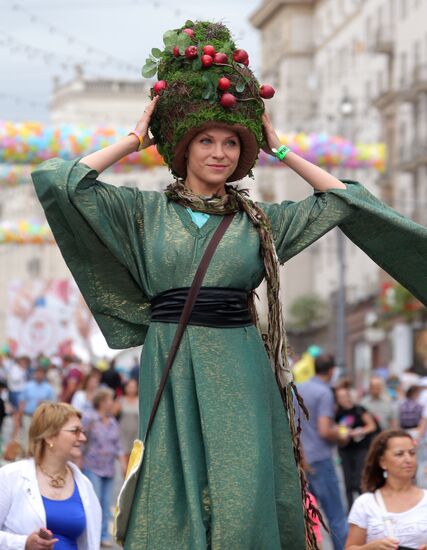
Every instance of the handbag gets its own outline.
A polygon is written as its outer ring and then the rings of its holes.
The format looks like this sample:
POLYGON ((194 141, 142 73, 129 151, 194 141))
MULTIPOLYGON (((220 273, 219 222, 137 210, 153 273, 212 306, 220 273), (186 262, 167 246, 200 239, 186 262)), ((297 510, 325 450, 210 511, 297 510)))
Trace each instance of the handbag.
POLYGON ((135 440, 130 457, 124 482, 118 496, 115 510, 113 526, 113 536, 118 543, 123 546, 125 539, 137 484, 143 461, 145 445, 155 417, 166 382, 192 311, 206 272, 215 251, 222 237, 233 220, 235 213, 231 213, 223 216, 221 221, 207 247, 198 267, 184 305, 169 353, 159 386, 156 394, 143 440, 135 440))
MULTIPOLYGON (((378 488, 375 492, 375 497, 382 514, 383 514, 383 521, 386 532, 388 537, 394 539, 396 538, 393 523, 389 515, 383 498, 381 493, 378 488)), ((403 546, 399 545, 396 550, 417 550, 406 546, 403 546)))

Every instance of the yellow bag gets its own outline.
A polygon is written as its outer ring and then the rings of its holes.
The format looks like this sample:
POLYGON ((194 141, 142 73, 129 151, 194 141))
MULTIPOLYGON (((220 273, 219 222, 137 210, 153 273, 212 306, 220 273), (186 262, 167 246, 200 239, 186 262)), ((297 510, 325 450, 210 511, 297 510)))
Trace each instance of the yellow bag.
POLYGON ((113 535, 118 544, 123 546, 126 536, 131 511, 134 501, 134 497, 139 476, 143 460, 144 450, 144 443, 139 439, 134 441, 130 457, 124 482, 118 496, 114 514, 113 535))

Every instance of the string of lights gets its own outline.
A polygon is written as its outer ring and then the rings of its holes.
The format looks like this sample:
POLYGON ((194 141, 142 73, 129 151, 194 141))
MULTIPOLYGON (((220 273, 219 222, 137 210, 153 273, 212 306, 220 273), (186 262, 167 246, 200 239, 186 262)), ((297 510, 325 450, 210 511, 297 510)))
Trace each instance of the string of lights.
POLYGON ((88 56, 97 56, 110 65, 117 69, 135 72, 140 70, 140 66, 136 66, 96 47, 82 39, 75 36, 54 24, 25 7, 20 3, 15 1, 11 5, 12 10, 21 13, 29 18, 32 23, 41 25, 46 28, 51 35, 55 35, 60 38, 65 40, 69 45, 82 47, 88 56))
POLYGON ((80 57, 75 57, 65 54, 59 54, 54 51, 40 48, 27 43, 15 37, 3 30, 0 30, 0 47, 8 50, 10 54, 17 54, 26 55, 31 60, 37 58, 42 61, 45 65, 58 65, 64 70, 72 68, 77 64, 82 63, 86 66, 92 64, 97 67, 100 63, 89 59, 83 59, 80 57))
MULTIPOLYGON (((199 19, 206 19, 206 13, 194 11, 193 6, 189 6, 187 9, 177 6, 173 6, 169 3, 161 0, 154 0, 148 7, 146 0, 121 0, 119 6, 136 7, 143 7, 145 11, 148 8, 159 9, 164 9, 172 13, 177 17, 199 19)), ((53 4, 42 4, 38 5, 39 9, 45 8, 50 9, 58 8, 62 10, 67 8, 72 9, 99 9, 99 3, 87 2, 83 3, 75 2, 62 2, 53 4)), ((49 25, 44 19, 30 11, 28 8, 17 2, 13 2, 10 6, 16 11, 28 14, 31 17, 33 22, 37 22, 42 21, 49 25)), ((118 8, 118 3, 106 0, 102 4, 103 9, 107 7, 114 8, 118 8)))
POLYGON ((34 108, 47 108, 47 101, 41 101, 30 98, 19 96, 9 93, 0 92, 0 101, 5 102, 12 102, 18 105, 25 105, 34 108))

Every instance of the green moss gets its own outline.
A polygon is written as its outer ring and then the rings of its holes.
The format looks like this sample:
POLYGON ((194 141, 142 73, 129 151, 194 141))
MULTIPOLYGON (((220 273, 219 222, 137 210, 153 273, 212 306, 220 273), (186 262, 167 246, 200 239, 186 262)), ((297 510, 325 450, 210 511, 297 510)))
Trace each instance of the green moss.
POLYGON ((226 53, 229 57, 231 67, 213 66, 208 69, 195 70, 192 63, 183 56, 175 58, 170 50, 163 52, 158 71, 158 79, 166 80, 168 86, 158 103, 150 125, 151 132, 156 140, 158 149, 168 165, 172 165, 174 149, 177 144, 188 131, 210 121, 217 121, 245 126, 254 134, 260 147, 263 143, 262 120, 265 105, 258 94, 259 84, 251 71, 233 62, 231 55, 236 48, 229 31, 225 25, 218 23, 196 21, 190 25, 186 24, 178 31, 190 26, 194 31, 194 44, 199 47, 199 53, 204 45, 210 44, 218 51, 226 53), (202 98, 207 89, 206 75, 214 81, 225 75, 231 80, 231 87, 229 91, 240 100, 233 109, 226 109, 221 106, 220 101, 221 92, 218 90, 211 92, 210 101, 202 98), (250 81, 242 92, 236 92, 236 85, 244 80, 250 81))

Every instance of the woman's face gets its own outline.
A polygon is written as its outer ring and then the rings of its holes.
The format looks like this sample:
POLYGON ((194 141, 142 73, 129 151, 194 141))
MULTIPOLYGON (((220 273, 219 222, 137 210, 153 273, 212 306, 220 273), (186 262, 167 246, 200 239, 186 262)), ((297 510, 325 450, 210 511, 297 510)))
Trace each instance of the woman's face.
POLYGON ((114 404, 114 400, 112 396, 108 395, 103 398, 99 404, 99 411, 106 414, 111 414, 113 409, 114 404))
POLYGON ((206 184, 217 185, 224 184, 228 178, 236 170, 240 155, 240 140, 237 134, 233 131, 226 128, 218 128, 212 127, 196 135, 190 143, 187 152, 188 156, 187 165, 187 181, 199 180, 206 184))
POLYGON ((336 390, 336 400, 339 406, 345 409, 349 409, 353 407, 353 402, 349 391, 345 388, 340 388, 336 390))
POLYGON ((86 440, 86 437, 83 430, 80 418, 76 416, 70 418, 63 426, 57 435, 47 439, 47 445, 50 451, 65 461, 74 460, 80 458, 82 454, 82 446, 86 440), (49 447, 49 442, 53 445, 50 449, 49 447))
POLYGON ((133 379, 132 379, 128 381, 125 387, 125 392, 127 396, 135 397, 138 393, 138 386, 137 382, 133 379))
POLYGON ((93 374, 92 373, 88 379, 86 388, 87 390, 88 391, 92 391, 92 392, 99 386, 100 380, 100 375, 99 375, 96 373, 93 374))
POLYGON ((401 479, 411 479, 415 476, 417 466, 415 445, 412 439, 408 437, 394 437, 389 440, 385 451, 379 462, 381 467, 388 472, 388 477, 393 477, 401 479))

